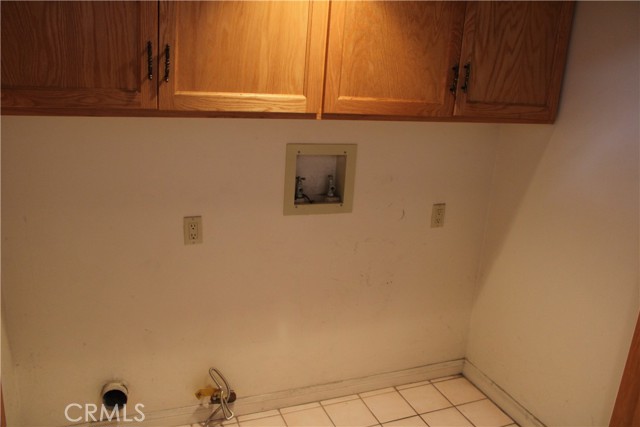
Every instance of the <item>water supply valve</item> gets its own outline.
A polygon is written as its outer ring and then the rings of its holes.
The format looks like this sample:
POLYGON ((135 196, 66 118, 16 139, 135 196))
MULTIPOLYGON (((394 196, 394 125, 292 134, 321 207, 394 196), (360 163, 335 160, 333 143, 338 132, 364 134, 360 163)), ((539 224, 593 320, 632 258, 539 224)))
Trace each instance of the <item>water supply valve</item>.
POLYGON ((199 390, 195 394, 198 399, 202 399, 204 397, 209 397, 210 404, 218 405, 212 412, 208 418, 202 423, 203 427, 208 427, 212 426, 216 416, 221 412, 225 420, 231 420, 235 415, 228 405, 236 400, 236 394, 220 371, 213 367, 209 369, 209 374, 212 380, 215 384, 215 387, 210 386, 199 390))
POLYGON ((303 184, 302 182, 307 178, 301 176, 296 176, 295 193, 295 202, 296 204, 301 203, 306 203, 304 202, 312 203, 312 200, 304 193, 303 184))

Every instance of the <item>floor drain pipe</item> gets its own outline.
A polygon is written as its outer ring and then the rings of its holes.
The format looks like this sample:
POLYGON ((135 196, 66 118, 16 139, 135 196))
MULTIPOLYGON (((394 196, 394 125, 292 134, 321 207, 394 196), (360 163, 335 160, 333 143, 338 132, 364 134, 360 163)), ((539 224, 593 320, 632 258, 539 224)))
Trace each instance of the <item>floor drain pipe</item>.
POLYGON ((128 400, 128 389, 124 383, 120 382, 109 382, 103 386, 102 391, 102 397, 103 405, 109 409, 118 408, 118 410, 124 408, 128 400))

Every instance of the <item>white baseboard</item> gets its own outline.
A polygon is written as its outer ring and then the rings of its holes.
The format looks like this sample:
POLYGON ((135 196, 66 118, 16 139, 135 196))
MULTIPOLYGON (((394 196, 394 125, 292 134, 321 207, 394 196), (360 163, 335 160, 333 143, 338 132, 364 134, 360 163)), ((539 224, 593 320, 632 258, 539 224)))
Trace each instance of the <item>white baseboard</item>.
POLYGON ((523 406, 513 398, 509 394, 469 361, 465 360, 462 372, 465 377, 479 389, 515 421, 520 427, 547 427, 523 406))
MULTIPOLYGON (((233 404, 232 408, 236 416, 286 407, 384 388, 433 379, 463 373, 464 359, 455 360, 427 365, 409 369, 379 374, 366 377, 357 378, 254 396, 240 397, 233 404)), ((145 413, 145 420, 141 422, 121 423, 118 425, 165 427, 187 425, 200 422, 207 418, 212 409, 201 405, 196 405, 187 407, 145 413)), ((106 426, 110 423, 92 423, 91 427, 106 426)), ((82 427, 77 424, 73 427, 82 427)))
POLYGON ((236 411, 239 415, 296 405, 379 389, 389 387, 433 379, 450 375, 461 374, 465 359, 461 359, 408 369, 330 383, 273 393, 264 395, 239 398, 236 404, 236 411))

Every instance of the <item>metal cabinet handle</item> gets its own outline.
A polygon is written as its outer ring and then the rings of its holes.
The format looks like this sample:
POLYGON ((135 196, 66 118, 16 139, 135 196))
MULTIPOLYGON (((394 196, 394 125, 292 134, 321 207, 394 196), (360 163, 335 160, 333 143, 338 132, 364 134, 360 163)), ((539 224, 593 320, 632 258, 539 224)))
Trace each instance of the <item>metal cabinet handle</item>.
POLYGON ((465 69, 465 78, 463 86, 461 88, 464 93, 467 93, 469 86, 469 82, 471 65, 470 63, 466 63, 463 68, 465 69))
POLYGON ((147 65, 148 79, 151 80, 153 79, 153 61, 152 42, 148 40, 147 45, 147 65))
POLYGON ((168 43, 165 48, 165 73, 164 78, 165 82, 169 82, 170 66, 170 46, 168 43))
POLYGON ((452 68, 453 74, 453 80, 451 85, 449 89, 450 92, 455 96, 457 89, 459 74, 459 64, 457 64, 452 68))

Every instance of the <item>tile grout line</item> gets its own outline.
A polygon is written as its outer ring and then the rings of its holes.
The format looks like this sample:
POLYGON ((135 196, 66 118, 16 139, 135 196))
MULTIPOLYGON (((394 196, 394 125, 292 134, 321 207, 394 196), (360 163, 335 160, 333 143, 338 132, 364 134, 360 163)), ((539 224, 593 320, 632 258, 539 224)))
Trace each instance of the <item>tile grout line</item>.
MULTIPOLYGON (((327 408, 321 403, 319 402, 317 403, 320 403, 320 406, 329 419, 330 422, 331 420, 331 425, 332 423, 334 427, 336 427, 336 422, 332 420, 334 419, 332 417, 331 419, 331 414, 327 412, 327 408)), ((348 400, 347 402, 349 402, 348 400)))
MULTIPOLYGON (((354 394, 355 398, 347 400, 329 404, 325 405, 320 402, 319 401, 320 405, 328 416, 334 426, 337 427, 333 419, 327 411, 326 407, 354 401, 360 401, 376 421, 378 423, 365 426, 363 427, 372 427, 378 425, 382 425, 378 419, 361 397, 357 394, 354 394)), ((347 397, 346 395, 342 397, 347 397)), ((329 399, 332 400, 334 399, 329 399)))
POLYGON ((326 410, 324 406, 324 405, 321 404, 319 400, 318 402, 320 407, 330 421, 333 426, 336 427, 336 425, 334 421, 331 417, 329 413, 326 410))
MULTIPOLYGON (((424 422, 418 410, 414 407, 413 406, 397 388, 398 387, 394 387, 396 390, 396 394, 397 392, 400 396, 409 406, 423 422, 424 422)), ((432 385, 430 380, 429 382, 430 383, 421 385, 422 386, 412 387, 415 388, 420 387, 426 385, 432 385)), ((404 417, 406 418, 401 418, 403 419, 410 418, 412 417, 404 417)), ((426 421, 425 424, 427 424, 426 421)))
MULTIPOLYGON (((440 411, 452 408, 456 410, 459 414, 473 426, 475 427, 475 424, 464 415, 453 402, 446 397, 435 385, 432 381, 428 381, 430 383, 422 385, 432 385, 435 390, 452 406, 445 408, 437 409, 432 411, 428 411, 423 413, 419 413, 403 395, 399 392, 401 391, 396 389, 401 396, 410 406, 417 414, 424 423, 429 427, 430 427, 428 423, 423 419, 422 415, 440 411)), ((459 376, 455 378, 450 378, 439 382, 444 382, 455 379, 460 378, 459 376)), ((465 402, 465 404, 487 399, 486 397, 475 401, 465 402)), ((499 427, 505 427, 504 425, 499 427)), ((410 418, 409 416, 405 418, 410 418)), ((415 387, 411 387, 410 389, 415 387)))
MULTIPOLYGON (((473 426, 475 427, 475 424, 458 409, 458 405, 453 404, 453 403, 442 391, 438 389, 438 388, 434 383, 434 387, 437 391, 439 393, 446 399, 459 414, 473 426)), ((462 376, 458 377, 449 379, 451 380, 461 378, 465 378, 462 376)), ((445 380, 441 382, 443 383, 450 380, 445 380)))
POLYGON ((379 426, 382 426, 382 422, 380 420, 373 412, 369 406, 360 395, 359 393, 358 396, 359 398, 372 415, 376 421, 377 421, 379 426))
POLYGON ((288 424, 284 416, 284 415, 281 410, 283 408, 278 408, 278 411, 279 415, 283 422, 286 427, 288 427, 288 424))
MULTIPOLYGON (((467 379, 468 382, 482 393, 485 397, 485 398, 472 401, 462 404, 459 406, 474 403, 484 400, 487 400, 493 404, 501 412, 511 420, 511 422, 498 427, 505 427, 514 424, 517 426, 518 424, 512 419, 510 415, 505 412, 501 407, 488 396, 472 383, 467 379)), ((463 374, 462 378, 466 378, 463 374)))

